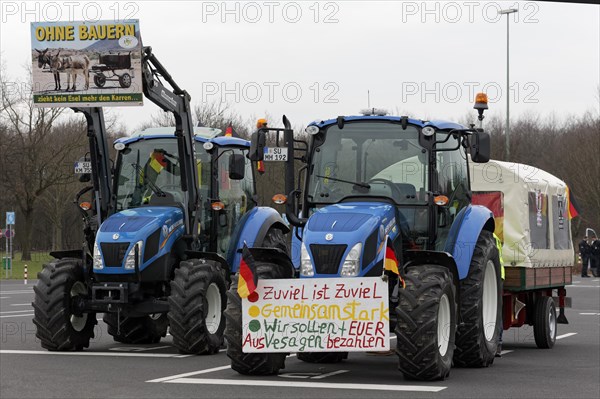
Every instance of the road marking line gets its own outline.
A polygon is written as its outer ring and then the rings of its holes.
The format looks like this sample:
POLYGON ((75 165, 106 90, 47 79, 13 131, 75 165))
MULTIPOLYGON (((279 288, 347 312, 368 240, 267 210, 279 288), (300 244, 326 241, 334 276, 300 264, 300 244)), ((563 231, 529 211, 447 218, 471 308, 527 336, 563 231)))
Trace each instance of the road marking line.
POLYGON ((30 303, 27 303, 23 304, 10 304, 10 306, 32 306, 32 304, 30 303))
POLYGON ((572 285, 574 286, 569 286, 569 288, 600 288, 600 285, 595 285, 597 286, 591 285, 580 285, 576 286, 572 285))
POLYGON ((126 353, 120 352, 58 352, 40 351, 18 350, 0 350, 0 354, 14 354, 37 355, 48 355, 71 356, 95 356, 118 357, 127 357, 172 358, 177 358, 180 356, 176 354, 158 354, 144 353, 130 352, 126 353))
POLYGON ((33 293, 33 292, 32 288, 31 290, 27 290, 9 291, 0 291, 0 295, 15 294, 33 293))
POLYGON ((232 368, 228 365, 226 366, 222 366, 209 369, 202 370, 175 375, 170 376, 147 381, 145 382, 154 383, 165 382, 170 380, 182 378, 191 376, 196 375, 210 373, 215 371, 219 371, 232 368))
POLYGON ((8 299, 11 297, 0 297, 0 299, 8 299))
POLYGON ((30 317, 35 315, 32 313, 28 314, 24 314, 12 315, 0 315, 0 318, 20 317, 25 317, 29 316, 30 317))
POLYGON ((313 379, 321 379, 336 375, 346 373, 350 371, 348 370, 339 370, 317 376, 311 377, 309 378, 313 379))
POLYGON ((443 386, 436 386, 400 385, 374 384, 331 383, 315 382, 281 381, 259 380, 242 380, 220 379, 180 378, 178 379, 166 381, 165 383, 194 384, 217 385, 224 385, 276 387, 316 388, 367 390, 390 391, 407 391, 430 392, 440 392, 448 387, 443 386))
POLYGON ((29 310, 25 310, 11 311, 0 311, 0 315, 8 314, 21 313, 32 312, 32 310, 30 308, 29 310))
POLYGON ((556 336, 556 340, 557 340, 569 337, 578 334, 576 333, 568 333, 558 336, 556 336))
POLYGON ((153 350, 163 349, 168 348, 172 348, 172 346, 160 346, 156 347, 118 347, 110 348, 108 349, 112 351, 125 352, 141 352, 153 350))
POLYGON ((513 350, 502 350, 501 353, 501 355, 504 355, 515 351, 513 350))
POLYGON ((578 313, 581 315, 600 315, 600 313, 578 313))

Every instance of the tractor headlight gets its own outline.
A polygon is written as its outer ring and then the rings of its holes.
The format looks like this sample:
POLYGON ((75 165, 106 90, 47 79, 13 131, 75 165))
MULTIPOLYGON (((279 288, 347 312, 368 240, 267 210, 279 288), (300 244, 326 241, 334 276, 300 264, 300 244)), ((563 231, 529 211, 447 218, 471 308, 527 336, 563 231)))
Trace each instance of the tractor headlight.
POLYGON ((359 265, 360 257, 362 250, 362 243, 358 243, 352 248, 346 257, 343 264, 341 274, 342 277, 352 277, 358 275, 359 269, 359 265))
POLYGON ((93 251, 93 269, 100 270, 104 268, 102 257, 99 250, 98 244, 95 241, 93 251))
POLYGON ((131 269, 129 270, 135 269, 136 261, 137 261, 138 267, 142 262, 142 257, 143 241, 138 241, 130 250, 127 255, 125 261, 125 269, 131 269), (137 259, 136 258, 137 255, 137 259))
POLYGON ((304 242, 301 245, 301 260, 300 275, 309 277, 314 276, 314 270, 312 262, 305 245, 304 242))

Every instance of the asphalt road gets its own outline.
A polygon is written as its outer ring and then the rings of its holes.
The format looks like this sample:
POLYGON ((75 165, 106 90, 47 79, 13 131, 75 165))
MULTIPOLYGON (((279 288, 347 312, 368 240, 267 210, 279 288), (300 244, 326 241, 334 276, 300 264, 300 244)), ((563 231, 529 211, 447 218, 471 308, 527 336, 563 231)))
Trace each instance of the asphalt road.
POLYGON ((330 365, 317 365, 304 363, 291 356, 287 359, 286 368, 279 376, 246 378, 231 370, 224 351, 214 356, 181 356, 171 345, 170 335, 155 345, 134 346, 115 343, 107 333, 103 322, 99 321, 95 337, 88 350, 81 352, 58 353, 44 351, 35 337, 35 328, 32 322, 33 280, 27 286, 20 282, 0 282, 0 398, 98 398, 102 397, 119 398, 245 398, 249 397, 272 398, 310 398, 319 397, 352 399, 373 398, 477 398, 488 397, 511 398, 600 398, 600 280, 596 278, 582 279, 575 277, 574 285, 567 288, 567 295, 573 298, 573 306, 566 314, 570 324, 558 326, 558 340, 553 350, 536 349, 532 327, 513 329, 504 332, 504 354, 487 369, 453 369, 448 380, 432 383, 406 381, 397 369, 397 356, 379 356, 357 353, 342 363, 330 365))

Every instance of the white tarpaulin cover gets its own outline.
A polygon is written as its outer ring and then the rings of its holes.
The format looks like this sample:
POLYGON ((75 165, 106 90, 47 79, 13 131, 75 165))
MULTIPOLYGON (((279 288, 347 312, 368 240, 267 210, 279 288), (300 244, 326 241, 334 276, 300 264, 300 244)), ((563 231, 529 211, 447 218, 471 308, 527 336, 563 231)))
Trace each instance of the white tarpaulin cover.
POLYGON ((568 213, 568 187, 562 180, 540 169, 522 164, 491 160, 485 164, 470 163, 471 181, 474 204, 485 205, 493 211, 496 222, 496 233, 503 242, 503 258, 505 266, 536 267, 548 267, 573 266, 574 254, 571 236, 571 228, 568 213))

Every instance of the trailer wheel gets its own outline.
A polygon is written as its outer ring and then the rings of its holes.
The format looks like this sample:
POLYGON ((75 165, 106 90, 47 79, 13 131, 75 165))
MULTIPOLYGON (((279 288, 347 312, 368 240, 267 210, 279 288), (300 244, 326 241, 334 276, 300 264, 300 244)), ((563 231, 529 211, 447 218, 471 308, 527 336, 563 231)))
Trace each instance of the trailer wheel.
POLYGON ((226 303, 226 283, 219 264, 209 260, 193 259, 181 262, 179 268, 175 270, 175 276, 171 283, 171 294, 168 298, 170 309, 167 314, 170 326, 170 332, 173 337, 173 343, 181 353, 194 354, 208 354, 217 353, 222 343, 225 324, 223 313, 226 303))
POLYGON ((168 319, 166 313, 151 315, 140 317, 127 317, 121 316, 119 324, 118 314, 114 313, 106 313, 102 319, 107 325, 107 331, 113 338, 117 342, 129 344, 143 344, 156 343, 160 342, 161 338, 166 336, 168 325, 168 319))
MULTIPOLYGON (((232 283, 227 294, 228 300, 227 307, 225 311, 226 323, 225 337, 227 341, 227 355, 231 360, 231 368, 241 374, 248 375, 268 375, 277 374, 281 368, 285 368, 286 353, 244 353, 242 349, 242 338, 243 334, 242 317, 242 301, 237 291, 239 274, 235 274, 232 279, 232 283)), ((292 271, 288 269, 272 263, 256 261, 256 269, 259 279, 280 279, 293 277, 292 271)))
POLYGON ((95 75, 93 79, 96 86, 101 88, 102 86, 103 88, 106 82, 106 78, 104 74, 100 73, 100 74, 95 75))
POLYGON ((499 255, 492 233, 488 231, 482 231, 477 242, 473 255, 468 276, 461 281, 461 305, 460 309, 462 324, 457 328, 456 349, 454 356, 454 365, 458 367, 486 367, 493 363, 498 343, 498 336, 502 321, 502 283, 500 273, 499 255))
POLYGON ((537 299, 535 306, 534 325, 534 336, 537 347, 543 349, 549 349, 553 347, 556 341, 557 327, 557 320, 556 309, 553 298, 546 296, 542 296, 537 299))
POLYGON ((397 353, 399 357, 399 369, 407 379, 431 381, 436 380, 442 380, 449 376, 454 350, 454 337, 456 330, 456 288, 449 271, 445 267, 433 265, 421 265, 408 269, 406 276, 406 289, 399 289, 399 305, 396 309, 398 323, 395 330, 397 337, 397 353))
POLYGON ((297 358, 302 361, 309 363, 338 363, 348 358, 348 352, 297 352, 297 358))
POLYGON ((122 74, 124 75, 119 76, 119 83, 122 88, 128 88, 130 87, 132 82, 131 77, 132 76, 127 73, 122 74))
POLYGON ((82 263, 80 259, 65 258, 58 260, 54 260, 44 265, 43 269, 38 275, 38 282, 34 288, 35 298, 32 304, 34 308, 34 315, 33 322, 36 326, 36 337, 40 339, 42 347, 52 351, 59 351, 80 350, 89 347, 90 339, 94 337, 94 327, 97 323, 95 313, 74 314, 74 305, 78 298, 87 295, 88 291, 84 281, 82 263))

